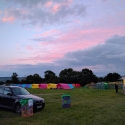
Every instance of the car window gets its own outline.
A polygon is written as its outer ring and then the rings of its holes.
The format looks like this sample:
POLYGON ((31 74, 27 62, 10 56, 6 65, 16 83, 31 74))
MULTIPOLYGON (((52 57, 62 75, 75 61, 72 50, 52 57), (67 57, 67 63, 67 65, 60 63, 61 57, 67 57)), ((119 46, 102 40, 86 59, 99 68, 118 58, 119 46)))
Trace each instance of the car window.
POLYGON ((12 88, 13 94, 16 95, 29 95, 30 94, 26 89, 22 88, 18 88, 14 87, 16 88, 12 88))
POLYGON ((3 93, 3 87, 0 87, 0 93, 3 93))
POLYGON ((4 88, 4 92, 3 92, 6 96, 8 93, 12 93, 11 92, 10 88, 4 88))

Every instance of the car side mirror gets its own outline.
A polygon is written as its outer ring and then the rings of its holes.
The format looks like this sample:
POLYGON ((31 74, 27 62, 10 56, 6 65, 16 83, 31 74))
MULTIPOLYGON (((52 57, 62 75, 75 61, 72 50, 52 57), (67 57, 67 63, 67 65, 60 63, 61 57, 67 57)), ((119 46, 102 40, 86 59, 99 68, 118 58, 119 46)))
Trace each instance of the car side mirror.
POLYGON ((12 94, 11 93, 7 93, 7 95, 12 96, 12 94))

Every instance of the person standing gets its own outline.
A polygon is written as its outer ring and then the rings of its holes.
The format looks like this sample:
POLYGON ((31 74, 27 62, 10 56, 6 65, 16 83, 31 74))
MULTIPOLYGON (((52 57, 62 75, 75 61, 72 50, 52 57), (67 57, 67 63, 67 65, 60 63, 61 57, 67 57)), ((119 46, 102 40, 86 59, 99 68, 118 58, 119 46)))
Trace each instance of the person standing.
POLYGON ((116 83, 115 86, 116 93, 118 93, 118 85, 116 83))

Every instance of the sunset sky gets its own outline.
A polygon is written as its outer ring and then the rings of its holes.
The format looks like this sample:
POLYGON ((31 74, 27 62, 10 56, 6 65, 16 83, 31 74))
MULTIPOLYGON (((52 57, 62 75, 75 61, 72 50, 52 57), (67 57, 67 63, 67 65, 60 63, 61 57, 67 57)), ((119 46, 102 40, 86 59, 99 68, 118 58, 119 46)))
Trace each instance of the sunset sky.
POLYGON ((58 76, 61 70, 68 68, 72 68, 73 70, 80 71, 85 68, 91 69, 96 76, 104 76, 110 73, 118 72, 121 75, 125 75, 125 0, 0 0, 0 77, 11 76, 14 71, 21 77, 32 75, 36 73, 43 77, 45 71, 50 70, 54 72, 58 76))

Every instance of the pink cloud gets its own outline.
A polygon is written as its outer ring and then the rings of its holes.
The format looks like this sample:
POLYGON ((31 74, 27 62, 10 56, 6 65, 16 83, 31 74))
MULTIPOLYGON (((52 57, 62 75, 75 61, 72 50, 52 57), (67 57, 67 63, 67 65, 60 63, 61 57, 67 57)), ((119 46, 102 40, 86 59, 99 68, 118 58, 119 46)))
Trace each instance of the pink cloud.
POLYGON ((54 14, 57 13, 60 8, 61 4, 60 2, 60 4, 54 3, 51 1, 47 2, 44 6, 47 10, 48 8, 50 12, 54 14))
POLYGON ((52 7, 51 11, 53 14, 57 13, 59 10, 61 6, 61 4, 56 4, 52 7))
POLYGON ((55 40, 52 42, 41 42, 40 45, 41 47, 45 48, 49 51, 51 51, 55 53, 62 52, 62 53, 61 57, 62 56, 68 52, 71 51, 75 51, 80 49, 84 49, 104 43, 106 39, 111 37, 112 36, 116 34, 119 35, 124 35, 124 27, 118 27, 117 30, 115 28, 111 29, 106 29, 102 28, 96 29, 84 30, 70 31, 67 33, 66 33, 59 37, 55 40))
POLYGON ((52 30, 46 31, 41 34, 37 34, 33 35, 33 37, 38 38, 42 36, 43 37, 47 37, 55 35, 53 36, 55 36, 61 33, 61 31, 59 30, 54 30, 56 29, 52 30))
MULTIPOLYGON (((104 43, 104 42, 112 36, 117 34, 118 35, 124 35, 125 31, 125 27, 115 27, 113 28, 106 28, 108 29, 102 28, 94 28, 86 30, 77 29, 75 30, 72 29, 64 33, 60 32, 55 40, 51 41, 41 42, 38 43, 39 49, 32 51, 32 55, 34 55, 33 57, 29 58, 18 59, 17 61, 21 61, 23 63, 30 63, 32 64, 46 62, 52 62, 57 59, 62 58, 68 52, 80 50, 86 49, 90 47, 96 46, 96 45, 104 43)), ((42 34, 41 34, 43 38, 47 38, 49 36, 53 35, 53 33, 57 33, 59 31, 54 30, 50 30, 50 31, 45 32, 42 34)), ((32 49, 30 46, 26 48, 28 49, 32 49)))
POLYGON ((48 8, 52 6, 53 2, 52 1, 48 1, 44 6, 48 8))
MULTIPOLYGON (((54 4, 51 3, 51 9, 50 10, 52 14, 54 14, 58 12, 63 6, 68 6, 72 4, 72 0, 66 0, 65 2, 59 3, 54 3, 56 4, 52 3, 54 4)), ((49 5, 49 7, 50 7, 50 6, 49 5)))
POLYGON ((46 32, 45 32, 42 34, 40 35, 44 37, 56 34, 62 32, 58 30, 50 30, 46 32))
POLYGON ((10 23, 14 22, 15 18, 13 17, 4 17, 0 20, 3 22, 10 22, 10 23))
POLYGON ((16 59, 17 62, 23 62, 24 64, 29 62, 31 64, 41 63, 46 62, 52 62, 54 60, 62 57, 62 55, 58 53, 59 54, 50 53, 52 54, 48 53, 50 54, 45 54, 41 55, 41 54, 33 57, 25 58, 16 59))

